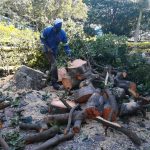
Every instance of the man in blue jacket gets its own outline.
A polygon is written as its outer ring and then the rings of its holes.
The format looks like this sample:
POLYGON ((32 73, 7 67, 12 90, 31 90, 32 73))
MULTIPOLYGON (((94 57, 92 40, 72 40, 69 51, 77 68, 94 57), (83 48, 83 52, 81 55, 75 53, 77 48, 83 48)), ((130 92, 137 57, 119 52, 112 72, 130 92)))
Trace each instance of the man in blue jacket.
POLYGON ((56 63, 56 59, 58 52, 58 46, 61 41, 64 45, 64 47, 66 54, 69 56, 67 57, 71 57, 71 51, 69 47, 67 37, 65 31, 61 29, 62 27, 63 20, 61 19, 57 19, 54 21, 54 25, 51 27, 46 27, 42 32, 40 36, 40 38, 44 48, 43 51, 47 60, 48 60, 51 70, 51 77, 52 85, 57 91, 59 88, 59 84, 57 83, 58 77, 57 67, 56 63))

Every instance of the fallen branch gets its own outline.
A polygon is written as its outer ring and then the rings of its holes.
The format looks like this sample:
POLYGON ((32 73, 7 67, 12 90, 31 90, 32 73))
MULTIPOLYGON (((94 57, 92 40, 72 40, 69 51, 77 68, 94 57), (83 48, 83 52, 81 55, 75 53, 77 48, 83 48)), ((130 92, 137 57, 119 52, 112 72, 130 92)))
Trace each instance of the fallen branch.
MULTIPOLYGON (((64 113, 66 114, 61 114, 49 115, 44 118, 44 121, 47 123, 51 123, 49 124, 53 123, 57 123, 55 124, 60 123, 60 124, 67 123, 68 122, 69 114, 70 113, 64 113)), ((76 111, 73 113, 73 117, 72 121, 73 121, 76 115, 77 114, 81 111, 76 111)))
POLYGON ((39 133, 32 135, 28 135, 24 137, 25 144, 26 143, 28 144, 33 143, 47 140, 55 136, 59 131, 58 127, 55 126, 47 130, 40 133, 39 133))
POLYGON ((86 119, 86 113, 85 115, 84 111, 82 111, 77 114, 76 115, 74 121, 75 119, 73 128, 72 130, 75 132, 73 133, 79 133, 80 131, 81 126, 82 122, 86 119))
POLYGON ((95 120, 101 123, 106 126, 116 129, 118 131, 122 132, 123 133, 130 138, 133 143, 139 146, 141 145, 141 141, 140 138, 136 135, 137 134, 131 131, 132 130, 127 129, 120 125, 116 123, 111 122, 102 118, 103 117, 96 117, 95 120))
POLYGON ((70 110, 68 122, 67 126, 65 130, 64 134, 67 134, 69 132, 72 120, 73 114, 73 113, 79 106, 79 104, 77 105, 70 110))
POLYGON ((50 139, 44 143, 38 146, 37 148, 33 149, 34 150, 46 150, 50 148, 52 148, 57 145, 61 142, 65 141, 70 140, 74 137, 74 133, 70 133, 72 132, 68 133, 67 135, 62 134, 60 135, 56 135, 54 138, 50 139))
POLYGON ((0 143, 1 147, 5 150, 9 150, 10 149, 8 145, 4 139, 3 140, 2 136, 0 136, 0 143))
POLYGON ((32 124, 24 123, 20 123, 19 125, 20 129, 25 130, 35 130, 39 132, 40 131, 42 127, 38 124, 32 124))

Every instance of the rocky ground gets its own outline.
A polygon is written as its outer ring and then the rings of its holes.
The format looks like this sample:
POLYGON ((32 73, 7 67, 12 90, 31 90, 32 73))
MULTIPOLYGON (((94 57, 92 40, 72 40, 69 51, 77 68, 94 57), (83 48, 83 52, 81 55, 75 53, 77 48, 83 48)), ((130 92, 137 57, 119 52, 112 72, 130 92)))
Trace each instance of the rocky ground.
MULTIPOLYGON (((18 122, 22 118, 27 118, 23 120, 25 121, 35 123, 36 123, 45 117, 48 113, 47 114, 48 105, 53 98, 57 98, 61 91, 56 92, 49 86, 41 90, 27 90, 23 89, 18 91, 13 85, 11 80, 12 76, 8 76, 7 78, 0 78, 0 91, 6 96, 11 97, 13 102, 11 107, 6 108, 4 111, 0 110, 0 117, 3 117, 2 114, 5 114, 4 119, 4 123, 2 124, 1 133, 8 136, 9 135, 11 139, 13 138, 15 139, 8 143, 12 145, 12 150, 20 149, 31 150, 35 147, 42 143, 28 145, 23 148, 19 147, 19 140, 15 140, 16 133, 19 133, 19 138, 20 138, 26 134, 31 134, 31 132, 23 131, 19 130, 18 125, 17 127, 18 122), (25 110, 21 113, 21 117, 18 119, 15 109, 22 108, 25 110), (13 133, 13 135, 10 134, 13 133)), ((60 144, 56 147, 53 148, 53 150, 139 150, 150 150, 150 114, 148 111, 146 120, 141 115, 133 116, 129 116, 127 120, 118 119, 117 122, 122 125, 134 131, 140 137, 142 141, 142 145, 140 147, 136 147, 131 141, 128 137, 114 130, 109 129, 106 137, 104 134, 104 129, 103 125, 95 121, 91 120, 86 120, 86 123, 82 125, 80 133, 75 135, 74 139, 60 144)))

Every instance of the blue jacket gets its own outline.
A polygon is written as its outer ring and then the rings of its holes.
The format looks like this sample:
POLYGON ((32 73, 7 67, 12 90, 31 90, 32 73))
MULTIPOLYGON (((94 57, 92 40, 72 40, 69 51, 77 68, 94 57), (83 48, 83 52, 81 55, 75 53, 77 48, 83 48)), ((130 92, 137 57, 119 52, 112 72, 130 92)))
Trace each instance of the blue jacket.
POLYGON ((41 34, 40 38, 42 43, 43 45, 44 43, 44 50, 45 52, 49 50, 47 49, 50 48, 53 52, 55 56, 57 55, 58 51, 58 46, 60 42, 63 42, 64 44, 64 48, 67 55, 70 55, 71 53, 71 51, 69 47, 67 38, 66 34, 64 30, 62 30, 58 33, 56 33, 53 29, 53 27, 46 27, 41 34))

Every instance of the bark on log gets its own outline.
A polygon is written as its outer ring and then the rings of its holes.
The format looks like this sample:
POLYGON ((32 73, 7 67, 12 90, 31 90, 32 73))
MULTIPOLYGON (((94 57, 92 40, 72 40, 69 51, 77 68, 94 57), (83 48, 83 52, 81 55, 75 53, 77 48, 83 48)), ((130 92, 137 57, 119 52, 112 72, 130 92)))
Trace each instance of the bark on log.
POLYGON ((0 110, 4 109, 5 108, 10 106, 11 105, 10 102, 4 102, 0 103, 0 110))
POLYGON ((3 140, 2 136, 0 136, 0 143, 1 147, 5 150, 9 150, 10 149, 8 145, 4 139, 3 140))
POLYGON ((25 130, 33 130, 40 131, 41 127, 39 124, 32 124, 24 123, 20 123, 19 126, 20 129, 25 130))
POLYGON ((20 129, 25 130, 35 130, 39 132, 41 132, 48 129, 47 124, 44 122, 39 123, 41 124, 34 124, 24 123, 20 123, 19 125, 20 129))
POLYGON ((103 106, 103 102, 104 102, 102 98, 101 100, 101 97, 99 93, 98 92, 94 92, 96 93, 93 93, 91 97, 90 97, 88 101, 85 109, 85 113, 86 113, 88 118, 93 119, 91 118, 96 118, 98 116, 102 115, 103 106))
POLYGON ((36 148, 32 150, 46 150, 50 148, 52 148, 60 143, 64 141, 70 140, 74 137, 74 133, 69 133, 66 135, 62 134, 60 135, 56 135, 54 138, 50 139, 36 148))
MULTIPOLYGON (((49 115, 44 118, 44 121, 47 123, 54 123, 58 124, 58 123, 62 124, 63 123, 67 123, 68 122, 69 114, 70 113, 66 113, 64 114, 59 114, 49 115)), ((72 123, 74 119, 77 114, 81 112, 79 111, 75 111, 73 114, 73 118, 72 123)))
POLYGON ((24 140, 26 144, 28 144, 38 142, 47 140, 55 136, 59 131, 58 127, 55 126, 47 130, 40 133, 35 134, 31 135, 28 135, 24 137, 24 140))
POLYGON ((111 89, 106 89, 106 91, 108 95, 109 101, 111 108, 111 109, 108 119, 110 121, 115 121, 118 114, 118 107, 115 97, 110 90, 111 89))
POLYGON ((83 103, 87 102, 91 95, 95 92, 95 88, 91 86, 85 86, 87 87, 82 87, 82 88, 76 91, 75 92, 73 95, 75 99, 74 101, 78 103, 83 103))
POLYGON ((84 120, 85 122, 85 120, 87 117, 85 112, 83 111, 79 112, 79 113, 75 115, 74 121, 74 125, 72 129, 74 133, 79 133, 80 131, 81 125, 84 120))
POLYGON ((111 122, 106 120, 101 117, 96 117, 96 119, 95 120, 101 123, 106 126, 113 128, 118 131, 119 131, 123 133, 130 138, 133 143, 139 146, 141 145, 141 140, 137 135, 137 134, 128 129, 127 129, 120 125, 116 123, 111 122))

